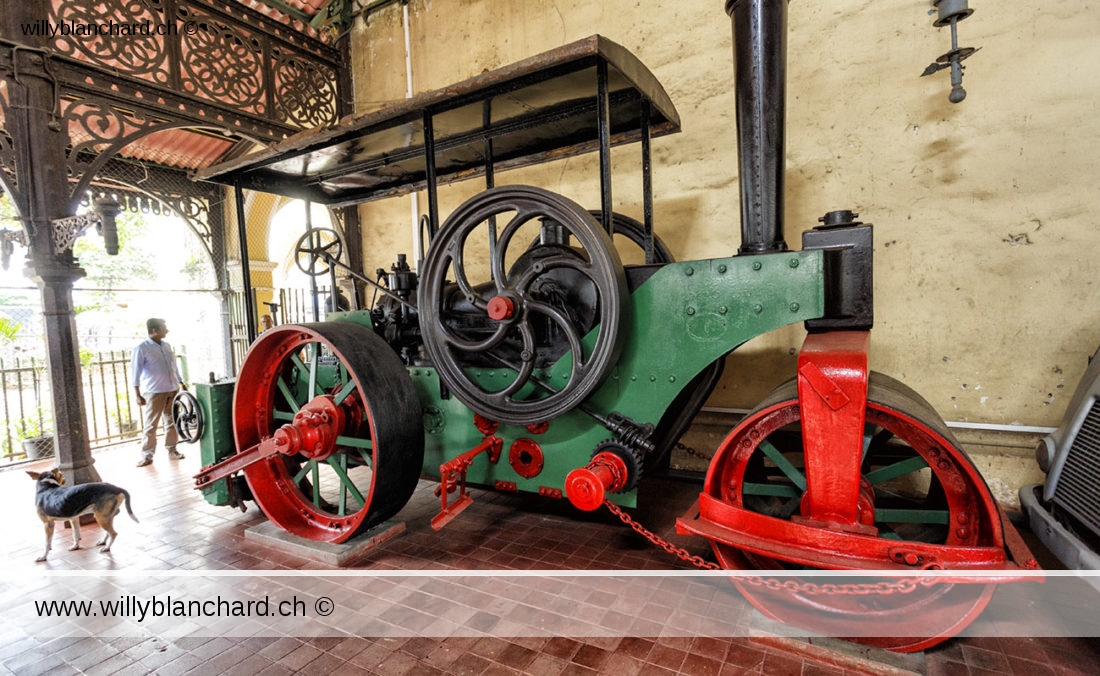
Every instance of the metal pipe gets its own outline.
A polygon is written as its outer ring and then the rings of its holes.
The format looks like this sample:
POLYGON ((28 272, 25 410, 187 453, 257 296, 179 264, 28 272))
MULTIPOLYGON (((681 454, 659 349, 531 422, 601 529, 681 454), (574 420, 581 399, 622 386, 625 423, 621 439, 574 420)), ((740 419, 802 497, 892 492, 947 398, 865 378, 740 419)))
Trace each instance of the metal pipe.
POLYGON ((428 200, 428 224, 429 246, 433 243, 440 224, 439 219, 436 171, 436 150, 434 132, 434 112, 429 108, 423 112, 423 132, 426 173, 425 177, 428 200))
POLYGON ((783 217, 784 208, 786 44, 787 20, 787 0, 727 0, 726 9, 733 23, 736 111, 738 142, 742 242, 738 253, 751 254, 786 250, 783 217))
MULTIPOLYGON (((405 99, 412 98, 414 93, 412 63, 410 25, 408 5, 407 1, 402 3, 402 19, 404 43, 406 86, 405 99)), ((424 250, 423 243, 421 240, 420 219, 418 192, 413 191, 410 196, 411 222, 413 241, 413 249, 416 253, 424 250)), ((367 6, 366 11, 370 10, 372 6, 367 6)), ((419 254, 417 264, 419 266, 419 254)))
POLYGON ((378 10, 393 3, 398 2, 407 7, 409 0, 378 0, 371 3, 352 13, 352 18, 361 14, 364 18, 364 20, 368 19, 371 12, 378 10))
MULTIPOLYGON (((486 99, 482 105, 482 129, 486 132, 483 144, 483 149, 485 157, 485 189, 492 189, 495 185, 495 166, 493 138, 488 132, 492 125, 492 99, 486 99)), ((498 237, 496 215, 490 215, 488 220, 489 230, 489 260, 496 260, 498 244, 498 237)))
POLYGON ((256 329, 255 306, 251 282, 247 232, 246 213, 244 203, 245 199, 243 189, 239 182, 234 182, 234 190, 238 235, 242 273, 243 298, 245 306, 245 329, 250 342, 256 338, 257 334, 256 329))
MULTIPOLYGON (((318 294, 317 275, 309 274, 310 292, 312 300, 312 313, 314 322, 320 321, 320 310, 318 294)), ((305 216, 305 225, 306 231, 310 233, 314 230, 312 218, 312 203, 308 200, 304 200, 305 216)), ((309 239, 311 248, 319 246, 321 244, 319 236, 315 238, 312 234, 309 239)), ((335 301, 333 298, 332 305, 332 310, 336 309, 335 301)), ((330 291, 335 292, 335 287, 330 291)))
POLYGON ((601 224, 603 228, 609 235, 613 234, 612 215, 613 208, 611 166, 611 142, 609 96, 609 77, 607 63, 604 59, 600 59, 597 63, 597 123, 599 143, 599 156, 601 187, 601 224))
POLYGON ((649 102, 644 102, 641 107, 641 141, 642 163, 643 201, 643 219, 645 264, 655 264, 652 183, 651 140, 651 110, 649 102))

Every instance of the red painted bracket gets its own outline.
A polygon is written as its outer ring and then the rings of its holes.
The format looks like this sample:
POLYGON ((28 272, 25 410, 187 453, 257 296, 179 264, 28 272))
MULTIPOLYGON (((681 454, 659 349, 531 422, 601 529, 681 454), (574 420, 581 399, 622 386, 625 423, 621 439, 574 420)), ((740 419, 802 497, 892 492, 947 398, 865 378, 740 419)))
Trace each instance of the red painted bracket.
POLYGON ((486 436, 477 446, 440 465, 441 482, 435 493, 441 498, 441 512, 431 520, 431 525, 434 530, 440 530, 473 502, 472 497, 466 492, 466 474, 468 469, 478 455, 485 453, 492 464, 499 460, 504 440, 495 436, 486 436), (448 505, 448 495, 456 490, 458 491, 458 498, 452 503, 448 505))
POLYGON ((860 471, 868 385, 868 353, 870 337, 869 331, 834 331, 808 335, 799 354, 798 373, 798 389, 807 489, 801 503, 801 520, 834 529, 873 534, 874 514, 867 500, 861 500, 860 471))
POLYGON ((987 570, 1013 568, 1001 547, 955 546, 907 541, 901 542, 856 532, 823 529, 816 526, 763 515, 727 504, 703 493, 693 509, 677 520, 677 532, 686 535, 700 535, 712 541, 771 557, 819 568, 838 569, 982 569, 987 570))

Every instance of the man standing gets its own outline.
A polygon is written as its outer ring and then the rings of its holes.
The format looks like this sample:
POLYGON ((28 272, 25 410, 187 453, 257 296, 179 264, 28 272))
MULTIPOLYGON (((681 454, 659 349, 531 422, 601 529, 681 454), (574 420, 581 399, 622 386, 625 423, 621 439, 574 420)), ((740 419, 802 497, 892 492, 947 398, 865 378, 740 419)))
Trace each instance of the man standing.
POLYGON ((131 362, 132 382, 139 407, 145 406, 142 451, 142 456, 136 466, 141 467, 151 464, 156 447, 156 433, 162 414, 166 422, 165 444, 170 459, 181 460, 185 456, 176 450, 178 434, 172 422, 172 407, 174 396, 179 388, 187 389, 179 372, 172 348, 164 339, 168 332, 165 319, 151 318, 147 322, 148 338, 134 349, 131 362))

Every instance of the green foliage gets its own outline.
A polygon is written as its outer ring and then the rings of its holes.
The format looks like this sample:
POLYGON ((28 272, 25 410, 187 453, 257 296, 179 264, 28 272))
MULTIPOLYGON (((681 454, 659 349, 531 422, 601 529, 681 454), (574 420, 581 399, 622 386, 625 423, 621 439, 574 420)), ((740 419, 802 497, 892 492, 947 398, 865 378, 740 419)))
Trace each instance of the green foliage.
POLYGON ((27 439, 38 439, 53 436, 53 423, 48 411, 41 411, 41 420, 37 412, 32 412, 18 420, 13 419, 8 422, 8 433, 0 435, 0 455, 7 456, 23 454, 18 445, 27 439))
POLYGON ((73 252, 87 273, 87 282, 90 286, 103 287, 136 287, 148 282, 156 282, 156 262, 158 252, 148 249, 150 238, 142 238, 148 227, 141 213, 122 211, 116 219, 119 242, 119 255, 108 255, 103 246, 103 240, 91 231, 74 243, 73 252))
POLYGON ((0 223, 0 227, 5 227, 9 229, 13 229, 20 226, 18 224, 18 213, 8 194, 0 192, 0 223))
POLYGON ((24 307, 31 306, 38 301, 36 292, 31 290, 21 292, 19 291, 6 292, 0 293, 0 306, 11 306, 24 307))
POLYGON ((191 282, 200 282, 208 272, 209 266, 208 262, 205 258, 193 253, 184 264, 181 270, 191 282))
POLYGON ((9 342, 14 340, 19 331, 22 326, 20 322, 16 322, 7 317, 0 316, 0 338, 1 338, 9 342))
POLYGON ((34 414, 29 415, 17 421, 12 421, 14 435, 20 440, 31 438, 36 438, 47 435, 52 434, 52 421, 49 415, 43 412, 41 420, 34 414))
POLYGON ((112 410, 108 412, 108 417, 120 431, 125 431, 124 426, 128 424, 134 429, 140 424, 140 411, 135 413, 132 402, 127 393, 121 392, 116 395, 116 407, 112 410))

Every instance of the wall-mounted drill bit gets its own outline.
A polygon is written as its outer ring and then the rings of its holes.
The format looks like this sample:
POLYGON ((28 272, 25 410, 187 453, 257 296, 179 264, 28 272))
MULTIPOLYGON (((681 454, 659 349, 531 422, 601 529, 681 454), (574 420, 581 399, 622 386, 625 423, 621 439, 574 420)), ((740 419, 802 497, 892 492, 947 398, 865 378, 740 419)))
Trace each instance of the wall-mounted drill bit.
POLYGON ((962 85, 963 67, 960 63, 981 48, 958 47, 957 26, 958 22, 970 16, 975 11, 968 7, 968 0, 932 0, 934 9, 929 13, 936 13, 937 17, 933 24, 937 28, 949 25, 951 29, 951 50, 939 57, 923 71, 922 76, 926 76, 950 67, 952 89, 948 99, 953 103, 958 103, 964 100, 966 96, 966 92, 962 85))

